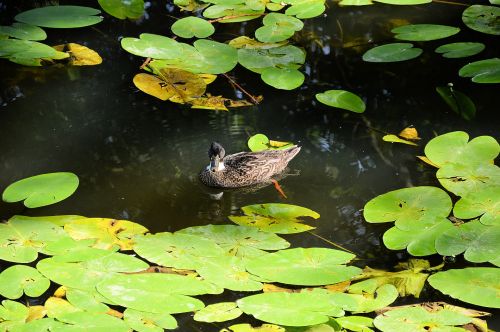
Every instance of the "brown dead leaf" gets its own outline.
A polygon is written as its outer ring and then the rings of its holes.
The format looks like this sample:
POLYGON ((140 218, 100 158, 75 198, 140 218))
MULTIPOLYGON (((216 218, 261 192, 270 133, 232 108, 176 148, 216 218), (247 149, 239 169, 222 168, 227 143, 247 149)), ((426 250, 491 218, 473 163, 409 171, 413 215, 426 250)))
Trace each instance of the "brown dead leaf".
POLYGON ((406 140, 402 139, 395 135, 391 134, 387 135, 384 135, 382 139, 387 142, 396 143, 400 143, 409 145, 418 146, 416 143, 406 140))
POLYGON ((163 80, 154 75, 143 73, 141 73, 134 76, 133 81, 134 85, 139 89, 145 93, 155 97, 164 101, 168 99, 173 96, 173 92, 165 85, 163 80))
POLYGON ((196 74, 177 68, 164 68, 160 69, 158 77, 163 81, 167 88, 173 93, 169 100, 177 103, 186 103, 192 100, 200 97, 205 93, 207 84, 203 78, 196 74))
POLYGON ((53 46, 54 49, 61 52, 65 52, 70 55, 69 62, 70 65, 76 66, 97 65, 102 63, 102 59, 98 53, 91 49, 85 46, 78 44, 72 43, 65 44, 53 46))
POLYGON ((421 139, 418 135, 416 128, 412 127, 408 127, 404 129, 397 135, 400 136, 402 138, 409 140, 419 140, 421 139))

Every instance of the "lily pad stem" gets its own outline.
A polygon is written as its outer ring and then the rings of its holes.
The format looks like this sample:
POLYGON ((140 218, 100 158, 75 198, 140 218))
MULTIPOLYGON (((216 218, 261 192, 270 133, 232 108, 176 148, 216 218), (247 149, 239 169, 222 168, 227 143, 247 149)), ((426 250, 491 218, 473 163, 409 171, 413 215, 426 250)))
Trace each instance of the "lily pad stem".
POLYGON ((245 95, 249 97, 252 103, 256 105, 259 104, 259 100, 244 89, 233 79, 228 75, 224 73, 222 75, 227 78, 231 85, 236 88, 243 92, 245 95))

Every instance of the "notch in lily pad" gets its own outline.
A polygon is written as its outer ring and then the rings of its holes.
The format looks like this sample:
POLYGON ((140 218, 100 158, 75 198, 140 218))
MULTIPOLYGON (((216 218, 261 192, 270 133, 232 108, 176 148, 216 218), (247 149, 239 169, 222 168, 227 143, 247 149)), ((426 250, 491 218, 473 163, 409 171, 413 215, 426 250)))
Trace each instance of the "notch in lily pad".
POLYGON ((198 17, 190 16, 177 20, 171 27, 172 32, 178 36, 184 38, 191 38, 195 37, 200 38, 205 38, 211 36, 215 31, 215 27, 208 21, 198 17))
POLYGON ((4 191, 2 195, 3 202, 15 202, 24 201, 24 205, 29 208, 35 208, 53 204, 61 201, 72 195, 76 190, 79 184, 79 179, 74 173, 66 172, 59 172, 55 173, 49 173, 38 175, 20 180, 9 185, 4 191))
POLYGON ((280 150, 287 149, 293 146, 294 144, 290 142, 285 142, 270 140, 266 135, 262 134, 257 134, 250 137, 247 143, 251 151, 254 152, 266 150, 280 150))

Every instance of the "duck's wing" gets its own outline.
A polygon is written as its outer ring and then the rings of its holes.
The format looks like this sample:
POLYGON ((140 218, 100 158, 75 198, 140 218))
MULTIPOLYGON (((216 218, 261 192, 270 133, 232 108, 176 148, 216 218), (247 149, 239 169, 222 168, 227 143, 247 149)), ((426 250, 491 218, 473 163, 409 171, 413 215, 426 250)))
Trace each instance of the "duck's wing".
POLYGON ((226 157, 224 163, 229 172, 233 172, 241 176, 248 176, 252 178, 264 179, 269 178, 275 174, 281 172, 287 165, 290 160, 287 155, 287 150, 264 150, 266 151, 254 152, 243 152, 231 155, 226 157))

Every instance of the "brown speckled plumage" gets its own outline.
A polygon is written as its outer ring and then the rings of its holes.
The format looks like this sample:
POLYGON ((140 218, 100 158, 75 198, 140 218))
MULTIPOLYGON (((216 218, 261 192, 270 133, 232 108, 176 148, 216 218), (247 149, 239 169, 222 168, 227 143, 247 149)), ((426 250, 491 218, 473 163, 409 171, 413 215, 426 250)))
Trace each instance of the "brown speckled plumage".
POLYGON ((286 167, 290 160, 294 158, 301 149, 297 145, 285 150, 267 150, 256 152, 242 152, 230 155, 223 158, 225 169, 220 171, 213 171, 209 169, 203 169, 199 175, 201 182, 210 187, 229 188, 235 188, 247 186, 263 182, 269 181, 273 175, 281 173, 286 167))

